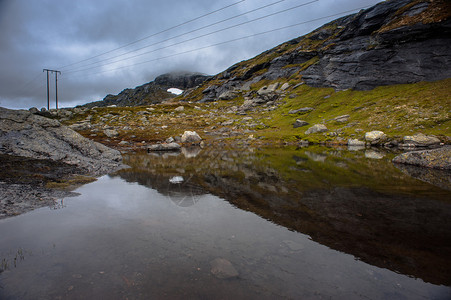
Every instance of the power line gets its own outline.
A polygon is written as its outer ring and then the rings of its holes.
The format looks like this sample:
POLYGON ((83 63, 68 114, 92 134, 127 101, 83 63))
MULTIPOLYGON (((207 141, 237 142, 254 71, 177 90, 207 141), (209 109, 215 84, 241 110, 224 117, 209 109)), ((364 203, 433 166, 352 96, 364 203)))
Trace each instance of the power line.
POLYGON ((153 62, 164 59, 170 58, 184 54, 190 53, 225 44, 242 40, 249 38, 274 32, 294 27, 321 20, 343 15, 349 13, 353 12, 370 7, 371 5, 360 7, 334 14, 313 19, 290 25, 285 26, 262 32, 226 41, 193 49, 173 54, 157 58, 150 60, 144 61, 129 65, 115 68, 114 69, 106 70, 89 74, 84 76, 90 76, 109 72, 116 71, 122 69, 153 62))
POLYGON ((80 61, 76 62, 60 67, 60 69, 61 69, 81 63, 110 53, 129 46, 150 38, 169 31, 182 26, 193 22, 226 9, 246 1, 247 0, 241 0, 239 1, 231 4, 210 12, 179 24, 171 27, 150 35, 124 45, 108 51, 80 61))
POLYGON ((55 93, 56 105, 56 109, 58 109, 58 78, 57 80, 58 73, 61 74, 61 71, 56 70, 44 69, 43 68, 43 72, 47 72, 47 108, 49 111, 50 107, 49 88, 49 72, 55 74, 55 93))
MULTIPOLYGON (((170 45, 162 47, 149 51, 131 56, 118 60, 107 63, 97 66, 81 69, 76 69, 72 71, 68 71, 67 73, 71 73, 85 71, 115 63, 141 56, 165 49, 185 43, 191 41, 208 36, 224 31, 257 21, 279 14, 305 6, 319 1, 320 0, 314 0, 309 2, 298 5, 285 9, 269 14, 250 20, 237 24, 220 29, 185 40, 180 42, 174 43, 170 45)), ((174 38, 174 37, 140 48, 140 49, 123 54, 113 57, 114 58, 118 57, 152 46, 168 41, 174 38)), ((188 33, 177 36, 178 37, 188 34, 188 33)), ((93 63, 94 64, 98 64, 101 62, 93 63)))
MULTIPOLYGON (((84 68, 93 65, 100 64, 103 62, 107 61, 132 53, 163 43, 171 40, 177 38, 208 28, 243 16, 275 5, 282 2, 287 0, 279 0, 269 4, 259 7, 237 15, 206 25, 184 33, 150 44, 127 52, 106 58, 99 61, 93 62, 80 67, 78 68, 84 68)), ((79 69, 70 69, 65 72, 72 72, 79 69)), ((140 55, 148 54, 146 53, 140 55)), ((314 1, 320 1, 316 0, 314 1)), ((156 49, 159 50, 161 49, 156 49)), ((125 58, 128 59, 130 58, 125 58)), ((111 62, 114 63, 116 62, 111 62)))

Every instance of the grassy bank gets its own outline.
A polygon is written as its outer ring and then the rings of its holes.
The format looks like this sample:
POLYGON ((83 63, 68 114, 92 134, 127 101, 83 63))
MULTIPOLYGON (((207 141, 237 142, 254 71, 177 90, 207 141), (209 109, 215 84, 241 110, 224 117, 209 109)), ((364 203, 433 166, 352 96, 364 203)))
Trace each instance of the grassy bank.
MULTIPOLYGON (((350 138, 363 139, 365 132, 379 130, 384 132, 392 139, 401 140, 402 136, 420 133, 438 136, 444 143, 450 143, 451 129, 450 111, 451 107, 450 93, 451 79, 439 81, 379 87, 369 91, 356 91, 352 90, 336 91, 331 88, 317 88, 301 85, 295 88, 295 81, 277 81, 281 83, 289 82, 290 86, 286 91, 278 91, 280 97, 271 108, 266 105, 257 106, 243 114, 237 114, 237 108, 243 105, 245 92, 238 93, 236 98, 232 100, 204 103, 192 102, 180 97, 169 103, 137 107, 119 107, 95 108, 62 120, 65 125, 82 124, 90 124, 89 128, 76 129, 83 135, 113 146, 125 141, 134 146, 142 146, 149 143, 164 141, 167 137, 180 135, 186 130, 195 130, 209 143, 215 143, 219 141, 255 143, 296 143, 303 139, 313 143, 324 142, 343 142, 350 138), (315 124, 324 124, 329 129, 326 133, 305 134, 306 129, 315 124), (293 124, 297 119, 304 120, 310 124, 302 127, 294 128, 293 124), (313 111, 293 114, 289 112, 304 107, 312 107, 313 111), (105 129, 115 129, 118 136, 110 137, 105 136, 105 129), (335 121, 335 117, 350 115, 346 122, 335 121)), ((251 90, 257 91, 262 86, 277 82, 262 81, 252 86, 251 90)))

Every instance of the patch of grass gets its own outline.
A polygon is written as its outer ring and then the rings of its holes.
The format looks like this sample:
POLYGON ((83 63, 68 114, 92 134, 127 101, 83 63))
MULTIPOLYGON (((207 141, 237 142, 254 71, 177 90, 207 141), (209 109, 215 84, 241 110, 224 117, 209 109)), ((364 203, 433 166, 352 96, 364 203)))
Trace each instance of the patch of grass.
POLYGON ((93 177, 83 176, 79 175, 68 179, 64 179, 52 181, 47 182, 45 186, 47 187, 45 188, 56 189, 62 189, 64 190, 68 189, 72 189, 81 185, 87 184, 98 180, 93 177))
POLYGON ((305 131, 312 125, 321 123, 326 125, 330 132, 337 132, 338 136, 346 139, 351 137, 362 139, 365 131, 380 130, 391 136, 411 135, 418 132, 440 136, 451 136, 451 120, 449 114, 451 110, 451 104, 449 98, 451 79, 435 82, 423 82, 419 83, 379 87, 370 91, 335 91, 331 88, 315 88, 303 85, 294 90, 298 96, 292 99, 285 97, 284 102, 277 110, 263 113, 262 117, 268 116, 268 128, 260 130, 258 134, 268 139, 280 139, 289 141, 295 139, 306 139, 312 142, 333 140, 337 138, 323 133, 306 135, 305 131), (304 107, 313 107, 313 111, 303 114, 287 114, 291 110, 298 109, 304 107), (292 125, 297 118, 308 122, 311 125, 294 129, 292 125), (332 119, 342 115, 349 115, 349 122, 339 123, 332 119))

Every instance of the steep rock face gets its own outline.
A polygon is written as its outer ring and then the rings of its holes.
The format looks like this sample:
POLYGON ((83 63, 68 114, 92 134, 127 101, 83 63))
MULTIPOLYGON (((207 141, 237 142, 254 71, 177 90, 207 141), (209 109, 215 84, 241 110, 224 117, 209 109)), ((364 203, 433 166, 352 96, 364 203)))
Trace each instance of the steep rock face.
MULTIPOLYGON (((358 14, 344 19, 344 28, 335 39, 330 40, 328 49, 318 52, 319 62, 302 72, 303 80, 308 84, 314 86, 329 86, 339 89, 370 89, 382 85, 386 85, 438 80, 450 77, 451 71, 448 67, 451 61, 451 20, 424 24, 420 22, 411 25, 396 27, 390 30, 387 26, 396 19, 395 13, 411 1, 391 1, 384 2, 358 14)), ((425 10, 418 10, 415 5, 405 11, 404 16, 426 13, 428 8, 434 4, 425 2, 421 5, 425 10)))
POLYGON ((108 173, 120 165, 121 155, 119 151, 111 149, 99 143, 94 142, 82 136, 76 132, 61 124, 57 121, 33 114, 28 111, 12 110, 0 108, 0 154, 12 155, 32 158, 37 159, 47 159, 58 161, 77 166, 89 173, 95 175, 108 173))
POLYGON ((451 2, 444 0, 393 0, 379 3, 358 13, 343 17, 326 24, 310 33, 282 44, 247 61, 240 62, 214 77, 212 83, 208 82, 201 87, 203 94, 203 101, 214 101, 223 93, 230 91, 246 91, 251 84, 264 79, 271 80, 282 78, 290 78, 298 80, 315 87, 332 87, 338 90, 349 89, 368 90, 378 86, 440 80, 451 77, 451 6, 451 2))

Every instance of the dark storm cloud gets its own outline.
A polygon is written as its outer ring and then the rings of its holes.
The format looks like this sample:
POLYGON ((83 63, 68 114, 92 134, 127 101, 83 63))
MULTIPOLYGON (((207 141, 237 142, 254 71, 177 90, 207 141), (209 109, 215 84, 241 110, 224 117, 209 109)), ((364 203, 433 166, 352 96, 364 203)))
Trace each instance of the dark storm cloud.
MULTIPOLYGON (((134 53, 136 55, 146 51, 154 52, 127 60, 118 61, 128 56, 122 56, 105 62, 110 63, 97 68, 94 62, 176 36, 223 19, 272 3, 277 0, 247 0, 224 10, 116 51, 79 64, 71 64, 97 55, 169 28, 238 1, 234 0, 207 1, 157 0, 152 1, 144 0, 127 1, 121 0, 37 0, 33 1, 19 0, 0 0, 0 106, 16 108, 43 107, 46 103, 45 74, 41 69, 46 68, 62 70, 59 83, 59 98, 64 107, 99 100, 109 93, 119 93, 122 89, 136 86, 152 80, 158 75, 169 71, 186 70, 215 74, 241 60, 249 58, 280 43, 308 32, 329 20, 310 23, 275 33, 246 39, 180 55, 178 53, 222 42, 244 36, 367 5, 376 4, 377 0, 321 0, 285 13, 187 42, 182 42, 190 38, 266 15, 282 9, 305 3, 310 0, 286 0, 272 6, 224 23, 167 41, 134 53), (171 58, 154 60, 166 56, 171 58), (167 47, 175 42, 175 46, 167 47)), ((54 84, 52 75, 50 88, 53 94, 54 84)))

